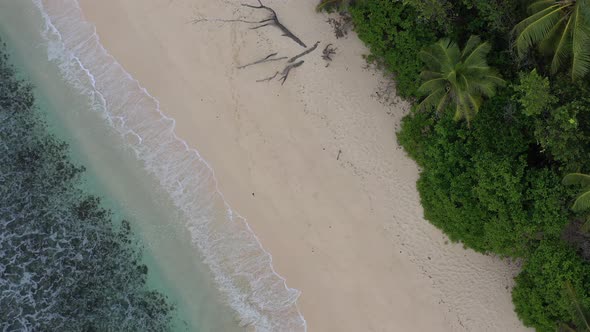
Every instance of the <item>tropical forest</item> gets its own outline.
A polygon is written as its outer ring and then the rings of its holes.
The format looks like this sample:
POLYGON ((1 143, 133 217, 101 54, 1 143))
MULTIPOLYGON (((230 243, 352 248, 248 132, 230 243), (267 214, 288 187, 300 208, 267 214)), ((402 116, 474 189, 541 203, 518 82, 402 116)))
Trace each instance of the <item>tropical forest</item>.
POLYGON ((394 76, 398 95, 412 102, 412 109, 405 117, 397 134, 399 143, 421 168, 421 175, 417 184, 426 220, 442 230, 452 240, 479 252, 521 262, 521 272, 516 276, 512 296, 515 310, 524 325, 543 331, 590 331, 588 316, 590 299, 590 0, 358 0, 354 1, 323 0, 317 10, 336 11, 350 18, 357 34, 371 51, 366 59, 394 76))

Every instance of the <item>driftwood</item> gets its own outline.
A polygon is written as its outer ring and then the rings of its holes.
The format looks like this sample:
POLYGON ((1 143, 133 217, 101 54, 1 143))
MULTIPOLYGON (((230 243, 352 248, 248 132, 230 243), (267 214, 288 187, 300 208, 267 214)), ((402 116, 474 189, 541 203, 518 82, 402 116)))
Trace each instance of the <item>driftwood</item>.
POLYGON ((276 61, 287 59, 286 55, 285 57, 274 58, 278 53, 274 52, 276 53, 273 53, 260 60, 237 67, 239 69, 243 69, 250 66, 267 62, 271 62, 276 61))
POLYGON ((282 75, 284 75, 278 80, 282 80, 281 85, 283 85, 287 79, 289 74, 291 70, 300 66, 305 62, 303 60, 296 63, 288 64, 290 65, 286 66, 281 74, 282 75))
POLYGON ((294 62, 299 58, 308 54, 312 52, 316 49, 320 42, 318 40, 314 45, 314 46, 297 55, 293 57, 288 60, 288 63, 292 63, 294 62))
POLYGON ((241 4, 242 6, 254 9, 261 9, 265 10, 270 13, 270 17, 262 20, 256 21, 241 19, 221 19, 199 18, 194 19, 189 22, 195 24, 203 22, 215 22, 228 23, 237 22, 244 23, 253 24, 257 25, 249 29, 255 30, 263 27, 270 26, 274 26, 278 28, 282 31, 283 35, 291 39, 303 47, 307 47, 305 43, 288 29, 281 23, 275 10, 262 4, 261 0, 257 0, 259 5, 241 4))
POLYGON ((250 24, 255 24, 250 29, 254 30, 269 26, 274 26, 281 30, 284 36, 294 41, 298 44, 306 49, 306 50, 290 58, 285 56, 281 57, 276 57, 278 52, 272 53, 263 58, 256 61, 236 67, 242 69, 258 64, 283 60, 288 59, 285 66, 282 71, 276 71, 273 75, 256 81, 257 82, 268 82, 273 80, 280 75, 278 79, 282 86, 288 78, 291 70, 300 66, 305 62, 301 60, 297 60, 306 55, 316 50, 320 42, 316 42, 312 47, 308 49, 305 43, 282 24, 279 20, 275 10, 264 5, 261 0, 257 0, 259 5, 241 4, 241 6, 254 9, 262 9, 266 11, 270 14, 266 19, 255 21, 243 19, 219 19, 197 18, 189 22, 195 24, 205 22, 221 22, 223 23, 238 22, 250 24))
POLYGON ((206 18, 198 18, 194 19, 187 23, 197 24, 203 22, 213 22, 228 23, 232 23, 236 22, 252 24, 257 24, 260 22, 258 21, 252 21, 240 19, 226 19, 206 18))
POLYGON ((287 79, 291 70, 300 66, 305 62, 303 60, 298 62, 289 64, 280 72, 278 71, 273 75, 263 79, 257 80, 257 82, 268 82, 274 79, 280 74, 281 76, 278 81, 281 81, 281 85, 283 85, 287 79))
POLYGON ((322 59, 326 61, 327 62, 325 67, 329 67, 329 62, 333 61, 332 56, 336 54, 336 52, 337 48, 332 47, 332 44, 328 44, 324 49, 322 52, 322 59))
POLYGON ((266 78, 255 81, 257 82, 265 82, 273 80, 279 73, 278 71, 276 72, 275 73, 275 74, 266 78))
POLYGON ((259 5, 257 6, 246 4, 242 4, 242 6, 255 9, 263 9, 269 12, 271 16, 269 18, 256 22, 249 22, 259 24, 256 26, 251 28, 253 30, 268 26, 275 26, 283 32, 283 36, 285 36, 291 39, 303 47, 307 47, 306 44, 289 30, 280 22, 276 13, 273 9, 262 4, 261 0, 258 0, 259 5))
MULTIPOLYGON (((267 77, 263 79, 257 80, 257 82, 268 82, 276 78, 280 73, 281 77, 278 79, 281 81, 281 85, 283 85, 287 79, 291 70, 300 66, 304 63, 304 61, 294 62, 298 59, 314 51, 318 46, 320 42, 318 41, 312 47, 297 55, 290 58, 287 62, 287 64, 281 72, 278 71, 274 73, 274 75, 267 77)), ((273 53, 263 59, 247 65, 246 66, 265 62, 270 61, 284 59, 287 57, 272 59, 270 59, 278 53, 273 53)))

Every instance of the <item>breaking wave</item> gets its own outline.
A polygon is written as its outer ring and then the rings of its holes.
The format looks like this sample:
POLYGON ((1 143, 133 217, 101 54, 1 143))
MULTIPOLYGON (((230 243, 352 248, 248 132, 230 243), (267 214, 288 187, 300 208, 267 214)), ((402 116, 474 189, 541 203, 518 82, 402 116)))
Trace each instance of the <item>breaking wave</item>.
POLYGON ((273 270, 271 254, 266 252, 244 218, 233 211, 219 190, 213 170, 197 151, 191 148, 175 134, 175 121, 161 112, 158 100, 151 96, 102 46, 94 26, 84 20, 80 7, 76 0, 32 0, 42 13, 45 23, 43 37, 47 43, 49 59, 57 64, 66 80, 82 94, 88 97, 92 108, 102 114, 109 125, 121 135, 127 147, 133 150, 136 156, 170 196, 175 205, 184 215, 185 225, 192 237, 192 243, 212 272, 216 283, 229 304, 238 314, 241 325, 253 327, 258 331, 306 331, 306 322, 298 309, 296 302, 300 294, 298 290, 287 287, 285 280, 273 270))

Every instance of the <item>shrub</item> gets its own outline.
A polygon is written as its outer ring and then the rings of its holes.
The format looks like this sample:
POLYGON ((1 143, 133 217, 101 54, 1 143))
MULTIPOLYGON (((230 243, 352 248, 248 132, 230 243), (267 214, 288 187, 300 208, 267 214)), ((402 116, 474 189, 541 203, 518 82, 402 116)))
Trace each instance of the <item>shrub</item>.
POLYGON ((535 328, 539 331, 555 331, 560 322, 569 322, 575 320, 576 316, 571 305, 571 300, 564 290, 567 283, 571 284, 576 293, 581 304, 587 307, 590 306, 590 266, 579 258, 574 251, 558 240, 544 241, 524 264, 522 272, 516 278, 516 285, 513 290, 513 299, 516 311, 525 324, 535 328))
POLYGON ((480 114, 473 122, 472 129, 452 121, 449 115, 445 115, 435 124, 427 113, 414 111, 404 119, 398 138, 400 142, 423 169, 418 185, 426 219, 444 231, 454 241, 460 241, 479 252, 492 252, 509 256, 525 257, 541 239, 558 237, 566 224, 568 214, 565 206, 566 190, 560 183, 561 177, 548 167, 530 168, 529 164, 532 139, 527 132, 527 117, 512 109, 517 107, 511 101, 510 90, 505 89, 502 94, 485 103, 480 114))
POLYGON ((433 43, 436 39, 436 35, 427 22, 418 20, 415 9, 398 1, 382 0, 360 1, 349 8, 358 35, 369 47, 372 53, 368 60, 373 60, 383 65, 389 71, 395 73, 397 85, 397 91, 400 96, 407 97, 416 96, 416 91, 421 82, 417 79, 423 65, 417 56, 418 52, 424 47, 433 43))

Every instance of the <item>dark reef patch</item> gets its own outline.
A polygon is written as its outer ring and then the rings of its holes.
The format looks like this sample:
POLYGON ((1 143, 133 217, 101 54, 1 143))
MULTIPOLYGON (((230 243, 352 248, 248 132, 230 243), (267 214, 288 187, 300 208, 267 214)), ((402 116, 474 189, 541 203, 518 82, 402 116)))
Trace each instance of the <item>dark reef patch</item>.
POLYGON ((69 158, 68 146, 49 133, 40 111, 35 105, 32 84, 16 78, 16 71, 10 66, 5 44, 0 50, 0 331, 165 331, 170 329, 174 308, 164 294, 146 288, 148 269, 142 262, 142 247, 133 235, 129 222, 115 223, 111 212, 103 207, 99 198, 79 189, 84 168, 73 163, 69 158))

